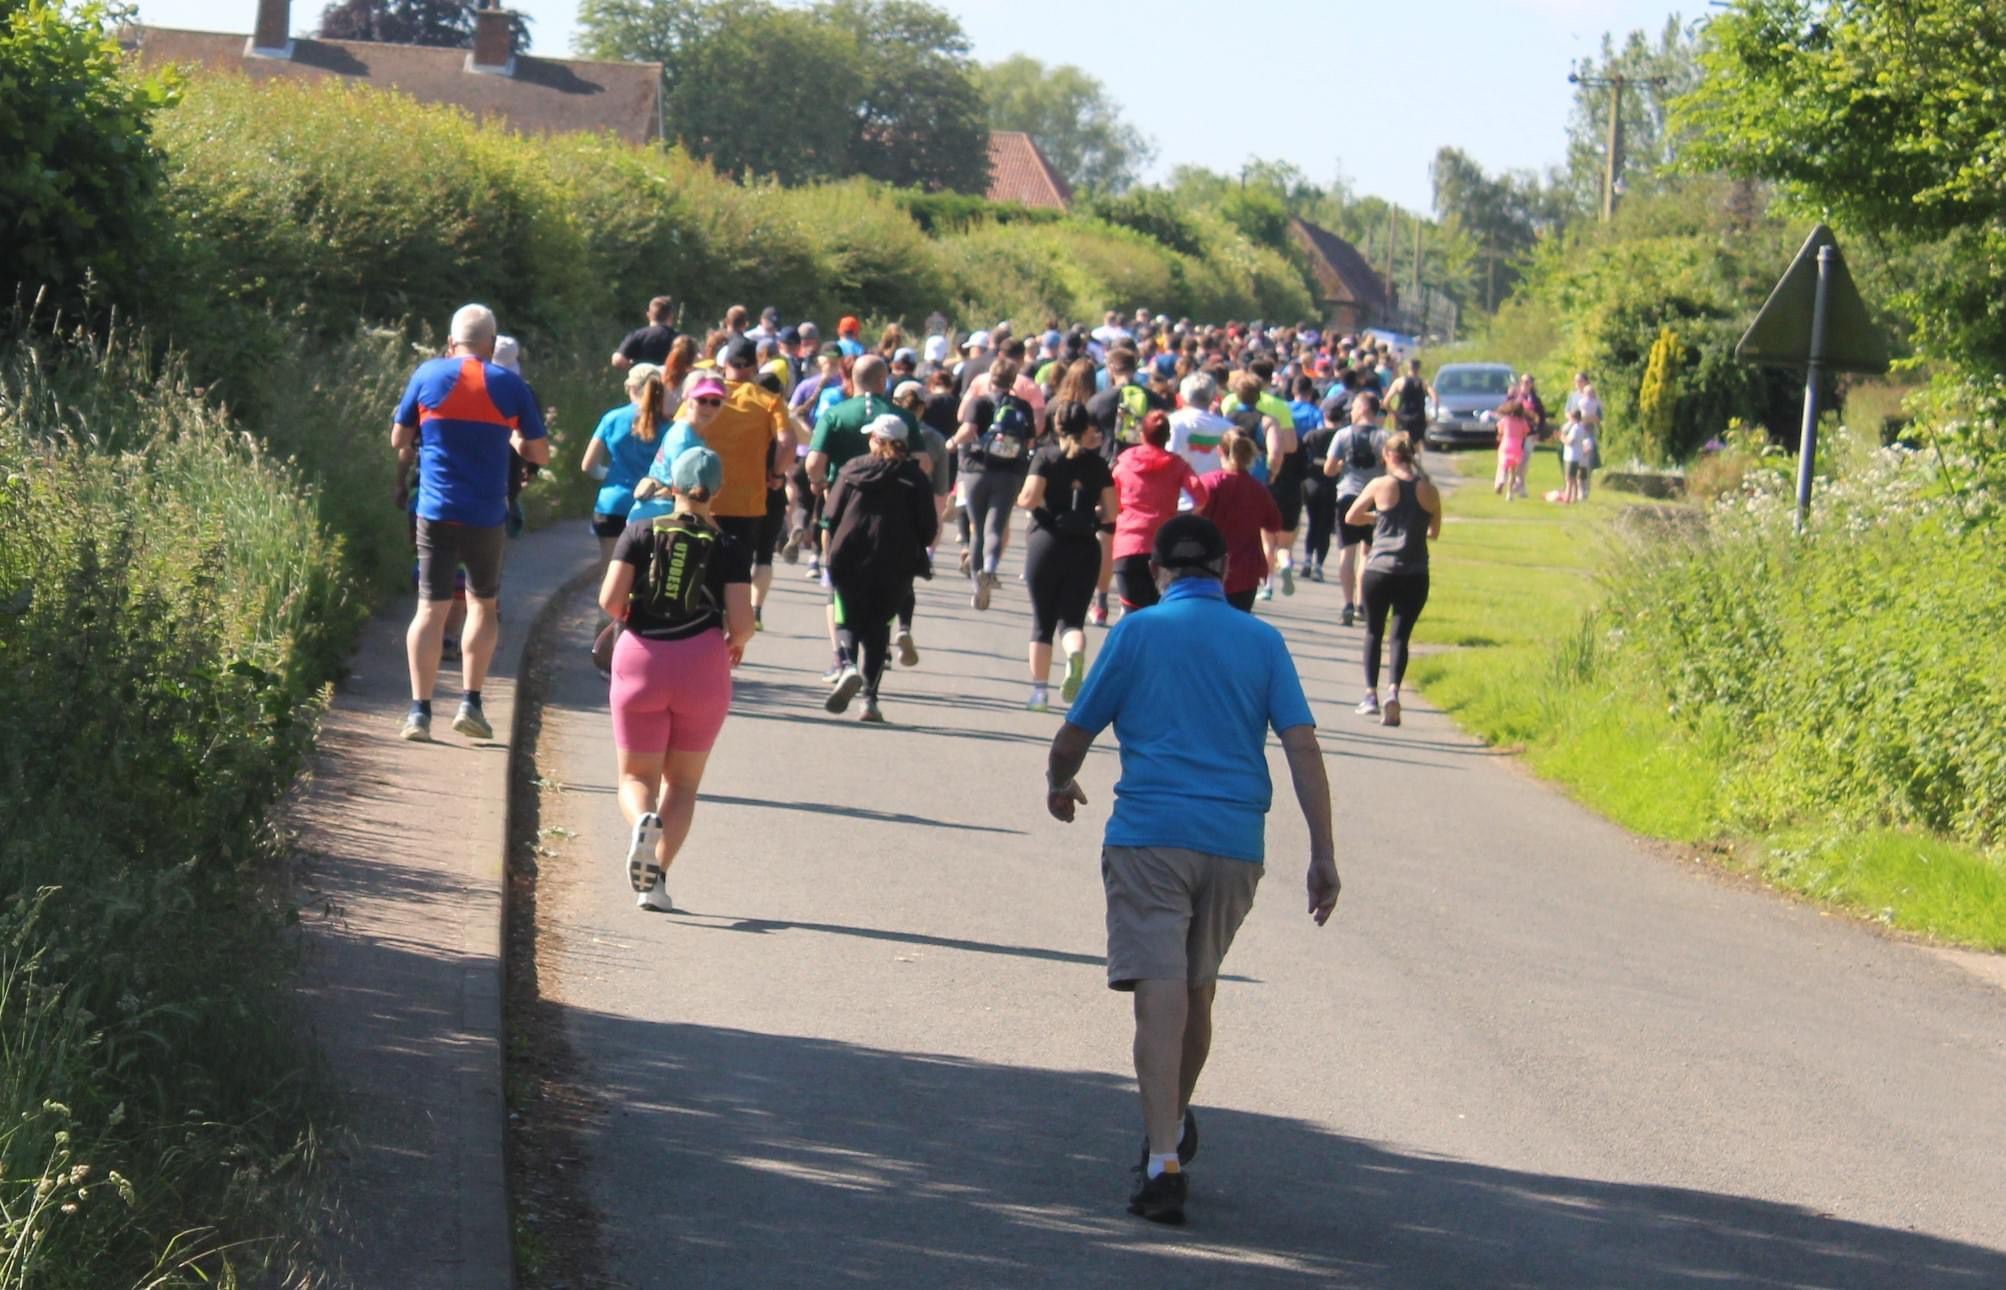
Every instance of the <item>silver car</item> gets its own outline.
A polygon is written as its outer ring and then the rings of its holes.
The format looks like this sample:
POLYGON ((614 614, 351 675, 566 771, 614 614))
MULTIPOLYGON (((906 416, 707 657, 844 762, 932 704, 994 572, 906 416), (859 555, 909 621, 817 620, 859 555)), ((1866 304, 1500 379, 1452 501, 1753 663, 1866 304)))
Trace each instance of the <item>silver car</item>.
POLYGON ((1436 372, 1433 384, 1435 399, 1424 438, 1427 447, 1439 450, 1467 446, 1494 446, 1497 435, 1495 424, 1488 415, 1504 402, 1513 384, 1514 373, 1510 365, 1489 363, 1446 364, 1436 372))

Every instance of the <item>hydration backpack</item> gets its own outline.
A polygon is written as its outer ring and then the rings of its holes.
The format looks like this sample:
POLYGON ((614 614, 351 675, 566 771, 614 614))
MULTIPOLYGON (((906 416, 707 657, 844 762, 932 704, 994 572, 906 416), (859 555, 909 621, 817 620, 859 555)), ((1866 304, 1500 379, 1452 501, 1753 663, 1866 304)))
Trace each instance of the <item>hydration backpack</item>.
POLYGON ((1374 442, 1376 433, 1371 427, 1354 425, 1351 429, 1351 434, 1346 461, 1347 466, 1356 471, 1371 471, 1380 466, 1378 445, 1374 442))
POLYGON ((716 612, 717 606, 707 584, 708 567, 717 546, 718 531, 692 515, 657 516, 651 523, 651 555, 645 578, 632 592, 632 606, 645 612, 649 625, 637 633, 645 638, 654 633, 682 628, 716 612))
POLYGON ((981 440, 981 448, 990 459, 998 461, 1016 461, 1024 458, 1036 433, 1036 418, 1029 403, 1012 393, 996 393, 991 396, 994 409, 993 417, 981 440))
POLYGON ((1140 424, 1149 410, 1148 394, 1144 387, 1132 383, 1122 387, 1117 396, 1115 438, 1117 443, 1131 445, 1141 442, 1140 424))

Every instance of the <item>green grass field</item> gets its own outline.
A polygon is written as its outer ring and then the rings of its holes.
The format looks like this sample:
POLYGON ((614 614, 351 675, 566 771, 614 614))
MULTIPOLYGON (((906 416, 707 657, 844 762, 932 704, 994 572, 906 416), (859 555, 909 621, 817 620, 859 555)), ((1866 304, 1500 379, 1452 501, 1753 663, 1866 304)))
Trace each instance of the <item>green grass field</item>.
POLYGON ((1696 731, 1672 720, 1652 686, 1616 683, 1608 668, 1587 667, 1600 645, 1583 620, 1600 596, 1599 579, 1620 533, 1618 515, 1642 499, 1598 487, 1586 504, 1561 507, 1542 498, 1561 483, 1557 454, 1538 452, 1528 480, 1532 499, 1508 502, 1491 492, 1494 452, 1456 455, 1453 479, 1443 470, 1445 526, 1431 557, 1434 589, 1418 630, 1413 678, 1433 700, 1486 742, 1518 751, 1532 768, 1586 805, 1644 836, 1707 847, 1731 866, 1757 872, 1780 887, 1866 915, 1898 928, 1981 949, 2006 950, 2006 864, 1957 842, 1886 829, 1831 836, 1807 830, 1754 838, 1738 836, 1728 824, 1732 746, 1726 731, 1696 731))

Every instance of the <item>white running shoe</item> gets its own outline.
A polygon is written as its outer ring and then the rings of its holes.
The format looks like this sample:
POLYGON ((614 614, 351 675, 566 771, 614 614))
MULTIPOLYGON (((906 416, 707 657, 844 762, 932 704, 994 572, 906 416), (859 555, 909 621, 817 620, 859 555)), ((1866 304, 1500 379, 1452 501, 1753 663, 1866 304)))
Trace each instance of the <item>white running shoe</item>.
POLYGON ((901 666, 908 668, 916 667, 921 660, 910 629, 902 627, 897 632, 894 642, 899 651, 899 662, 901 666))
POLYGON ((637 895, 636 907, 645 911, 663 913, 674 913, 676 909, 666 889, 666 884, 658 884, 637 895))
POLYGON ((629 851, 623 864, 632 889, 639 893, 649 893, 659 885, 662 873, 656 854, 656 848, 663 828, 657 814, 650 812, 642 815, 633 828, 629 851))
POLYGON ((1048 690, 1043 686, 1033 686, 1027 699, 1026 710, 1033 713, 1041 713, 1050 712, 1048 690))
POLYGON ((831 692, 825 703, 825 710, 832 714, 839 714, 845 712, 851 701, 864 685, 864 678, 855 666, 846 664, 838 675, 831 692))

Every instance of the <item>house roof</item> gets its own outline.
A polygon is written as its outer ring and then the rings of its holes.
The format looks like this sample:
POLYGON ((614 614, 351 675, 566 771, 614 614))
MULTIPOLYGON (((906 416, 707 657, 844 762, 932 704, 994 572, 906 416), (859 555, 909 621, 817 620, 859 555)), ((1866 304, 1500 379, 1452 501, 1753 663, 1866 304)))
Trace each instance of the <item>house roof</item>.
POLYGON ((1064 211, 1069 208, 1072 195, 1070 187, 1051 165, 1028 134, 1016 131, 990 131, 988 145, 991 180, 986 196, 989 200, 1064 211))
POLYGON ((290 58, 250 55, 248 37, 135 25, 121 33, 121 43, 145 65, 176 64, 239 73, 259 81, 282 77, 305 79, 342 77, 401 92, 421 102, 459 106, 481 117, 496 116, 524 134, 609 130, 634 143, 647 142, 659 135, 661 70, 660 64, 551 59, 518 54, 508 73, 470 70, 471 53, 465 49, 294 37, 290 58))
POLYGON ((1355 305, 1370 313, 1385 309, 1389 302, 1384 282, 1359 251, 1349 242, 1328 230, 1300 218, 1291 218, 1290 234, 1306 251, 1322 298, 1326 303, 1355 305))

